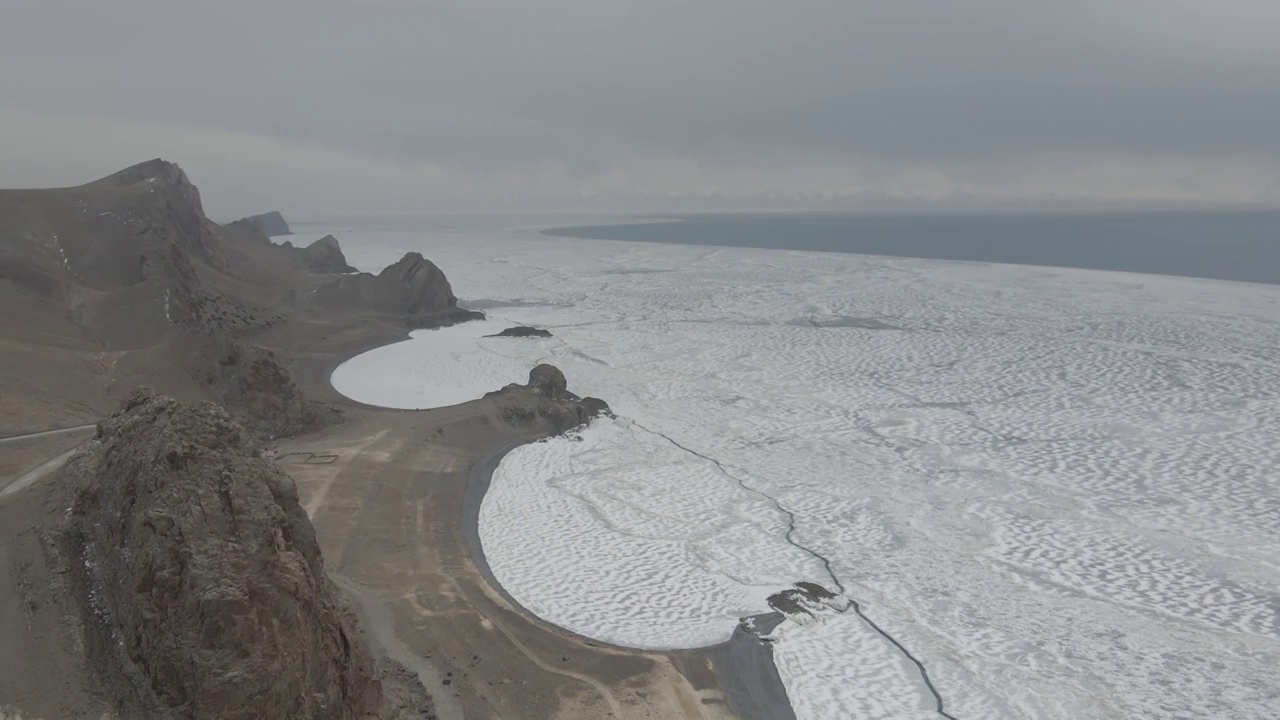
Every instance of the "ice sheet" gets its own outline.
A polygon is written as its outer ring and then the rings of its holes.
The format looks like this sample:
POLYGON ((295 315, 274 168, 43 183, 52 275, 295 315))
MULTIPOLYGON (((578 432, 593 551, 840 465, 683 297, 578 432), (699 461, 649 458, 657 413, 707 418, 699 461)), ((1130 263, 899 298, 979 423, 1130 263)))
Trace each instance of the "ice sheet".
MULTIPOLYGON (((522 377, 538 359, 558 364, 575 391, 605 398, 620 416, 582 435, 518 448, 499 467, 481 511, 481 536, 494 573, 512 595, 546 620, 599 640, 640 647, 694 646, 725 638, 739 615, 763 611, 765 593, 804 578, 830 586, 827 565, 870 620, 923 665, 951 715, 960 718, 1273 718, 1280 696, 1280 335, 1280 287, 1114 273, 759 250, 554 239, 492 223, 450 221, 447 228, 338 237, 356 265, 373 270, 412 248, 443 267, 464 304, 480 301, 495 320, 547 326, 556 336, 540 343, 475 341, 456 353, 449 342, 423 343, 348 367, 357 399, 400 407, 466 400, 437 388, 459 381, 473 396, 522 377), (391 390, 376 377, 410 377, 391 390)), ((858 615, 847 612, 777 630, 776 661, 800 718, 940 717, 916 666, 858 615)))
POLYGON ((490 346, 521 342, 532 348, 540 343, 538 339, 485 338, 513 325, 500 320, 482 320, 468 322, 444 328, 412 331, 408 340, 374 349, 345 362, 334 371, 331 378, 334 388, 344 395, 368 404, 401 409, 420 409, 453 405, 476 399, 509 383, 527 381, 530 366, 491 351, 490 346))

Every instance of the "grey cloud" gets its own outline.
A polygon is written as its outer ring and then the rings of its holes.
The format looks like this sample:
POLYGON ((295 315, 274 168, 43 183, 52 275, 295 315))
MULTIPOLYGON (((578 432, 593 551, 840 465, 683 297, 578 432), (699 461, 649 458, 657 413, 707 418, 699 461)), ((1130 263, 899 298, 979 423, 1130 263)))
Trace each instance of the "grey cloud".
MULTIPOLYGON (((750 181, 783 194, 798 187, 853 187, 874 192, 922 173, 942 173, 955 187, 978 184, 997 196, 1029 173, 1043 179, 1043 158, 1150 164, 1151 172, 1177 162, 1231 175, 1233 158, 1264 175, 1280 162, 1280 43, 1280 5, 1256 0, 1034 3, 1017 0, 946 2, 799 1, 547 0, 540 2, 431 2, 334 0, 196 3, 117 0, 109 3, 9 0, 0 32, 0 109, 26 114, 254 135, 297 149, 319 148, 412 170, 420 166, 454 173, 458 192, 484 192, 486 174, 520 177, 541 188, 551 167, 560 193, 571 194, 608 176, 608 192, 685 191, 698 183, 722 188, 750 181)), ((502 192, 541 192, 516 182, 502 192)))

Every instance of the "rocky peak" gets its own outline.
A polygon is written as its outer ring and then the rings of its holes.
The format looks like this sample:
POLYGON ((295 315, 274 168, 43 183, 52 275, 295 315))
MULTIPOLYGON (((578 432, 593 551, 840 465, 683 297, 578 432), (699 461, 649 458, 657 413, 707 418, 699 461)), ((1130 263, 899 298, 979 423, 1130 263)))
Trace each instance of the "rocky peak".
POLYGON ((184 171, 176 164, 157 158, 130 167, 112 174, 98 181, 100 183, 106 183, 118 185, 130 185, 140 183, 161 183, 169 186, 190 187, 195 188, 188 179, 184 171))
POLYGON ((399 261, 383 270, 378 276, 381 281, 398 283, 404 290, 406 296, 405 313, 435 312, 455 307, 457 302, 450 285, 443 272, 433 263, 416 252, 409 252, 399 261))
POLYGON ((416 252, 410 252, 378 274, 360 273, 345 275, 322 287, 313 296, 313 302, 322 307, 333 309, 370 310, 402 316, 411 327, 436 327, 484 317, 482 313, 468 311, 457 307, 457 300, 445 275, 437 266, 416 252))
POLYGON ((326 235, 305 248, 308 267, 312 272, 323 273, 345 273, 356 272, 356 269, 348 264, 337 240, 333 235, 326 235))
POLYGON ((254 438, 215 404, 181 402, 139 390, 98 427, 96 437, 68 463, 63 475, 75 497, 66 519, 65 539, 79 562, 73 564, 72 579, 85 614, 86 641, 91 663, 126 717, 179 717, 236 720, 263 717, 351 720, 375 716, 382 706, 382 691, 374 661, 344 601, 327 578, 314 533, 290 478, 258 456, 254 438))
POLYGON ((272 211, 262 214, 250 216, 242 219, 242 221, 252 223, 262 230, 266 235, 271 236, 291 235, 294 234, 282 215, 279 211, 272 211))
POLYGON ((547 364, 536 365, 530 372, 529 379, 527 386, 532 393, 554 398, 563 395, 567 389, 567 382, 563 372, 554 366, 547 364))

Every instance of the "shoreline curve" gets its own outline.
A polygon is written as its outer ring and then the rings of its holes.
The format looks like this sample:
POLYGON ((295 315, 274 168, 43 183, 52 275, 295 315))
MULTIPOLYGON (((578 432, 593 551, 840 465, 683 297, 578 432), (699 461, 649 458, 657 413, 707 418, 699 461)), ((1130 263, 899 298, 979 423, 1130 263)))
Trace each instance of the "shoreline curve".
MULTIPOLYGON (((486 583, 511 605, 540 627, 591 645, 635 653, 702 654, 715 666, 729 708, 739 720, 796 720, 795 714, 774 660, 771 644, 738 626, 729 639, 713 645, 686 649, 648 650, 618 645, 593 639, 546 621, 517 601, 497 579, 487 561, 479 533, 480 509, 491 483, 494 471, 509 452, 530 442, 508 443, 489 452, 468 469, 462 509, 463 540, 473 563, 486 583)), ((751 616, 755 626, 767 633, 786 619, 778 611, 751 616)))

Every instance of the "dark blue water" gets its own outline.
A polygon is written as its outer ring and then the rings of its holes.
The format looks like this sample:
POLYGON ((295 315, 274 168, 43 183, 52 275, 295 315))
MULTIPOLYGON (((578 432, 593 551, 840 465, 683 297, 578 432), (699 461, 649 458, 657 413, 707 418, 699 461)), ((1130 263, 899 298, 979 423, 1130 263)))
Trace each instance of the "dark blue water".
POLYGON ((613 240, 856 253, 888 256, 1022 264, 1124 271, 1280 284, 1280 211, 1159 211, 1148 212, 1000 215, 880 215, 816 214, 774 215, 705 215, 669 222, 560 228, 546 231, 549 235, 613 240))

